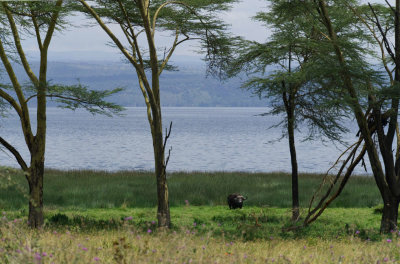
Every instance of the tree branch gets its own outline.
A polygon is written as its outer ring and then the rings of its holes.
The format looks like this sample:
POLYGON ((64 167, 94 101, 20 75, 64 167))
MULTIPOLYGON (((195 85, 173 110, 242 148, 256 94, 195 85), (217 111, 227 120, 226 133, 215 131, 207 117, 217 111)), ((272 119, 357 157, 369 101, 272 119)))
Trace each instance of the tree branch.
POLYGON ((29 112, 22 90, 14 71, 8 59, 3 46, 1 39, 0 40, 0 57, 6 70, 10 80, 17 95, 20 105, 20 106, 15 102, 12 101, 4 91, 2 92, 3 98, 10 102, 19 115, 21 120, 22 128, 24 132, 25 140, 29 149, 33 141, 33 136, 30 123, 29 112))
POLYGON ((383 30, 379 21, 379 19, 375 11, 370 3, 368 3, 369 6, 375 18, 375 24, 377 25, 378 29, 380 32, 383 38, 384 44, 386 49, 388 53, 394 61, 396 61, 395 56, 391 48, 388 40, 384 31, 383 30))
POLYGON ((43 42, 43 48, 46 49, 47 49, 50 43, 53 33, 55 29, 56 23, 60 11, 59 7, 60 8, 63 2, 63 0, 57 0, 55 6, 57 9, 53 14, 52 13, 51 22, 47 31, 45 38, 43 42))
POLYGON ((35 30, 38 46, 40 51, 42 51, 43 47, 43 42, 42 44, 40 33, 40 29, 36 19, 36 15, 35 17, 34 13, 32 9, 30 10, 32 15, 32 20, 35 30))
POLYGON ((166 145, 168 139, 170 136, 172 128, 172 121, 170 122, 169 131, 166 127, 166 134, 164 139, 163 148, 162 147, 164 153, 166 145))
POLYGON ((20 154, 14 147, 1 137, 0 138, 0 144, 2 145, 13 154, 20 166, 23 171, 28 171, 28 167, 24 160, 20 154))
POLYGON ((39 82, 37 78, 31 69, 31 68, 27 60, 21 44, 19 34, 13 17, 8 7, 7 2, 2 2, 3 7, 5 11, 12 31, 15 45, 17 49, 20 58, 23 66, 27 74, 32 82, 35 86, 38 86, 39 82))
POLYGON ((178 41, 179 33, 178 29, 176 29, 176 35, 173 44, 166 57, 163 61, 160 67, 159 74, 160 76, 162 72, 167 64, 175 49, 178 44, 177 45, 178 41))
MULTIPOLYGON (((379 39, 375 31, 359 13, 358 11, 354 9, 354 7, 349 4, 346 4, 352 11, 361 21, 368 29, 371 33, 378 44, 381 52, 381 59, 384 66, 386 72, 387 72, 390 79, 391 85, 393 85, 394 81, 393 76, 387 64, 386 56, 385 53, 385 49, 383 48, 383 44, 384 40, 382 38, 382 41, 379 39)), ((384 34, 386 37, 387 31, 387 30, 385 30, 384 34)), ((373 20, 367 15, 366 15, 368 19, 373 20)))
MULTIPOLYGON (((129 17, 125 8, 121 1, 122 0, 118 0, 119 5, 121 10, 122 10, 126 20, 128 24, 128 27, 131 32, 132 37, 134 44, 135 53, 136 53, 139 60, 140 65, 144 68, 143 58, 142 57, 137 40, 137 35, 135 35, 132 24, 131 23, 129 17)), ((140 34, 140 33, 141 32, 137 33, 140 34)))
MULTIPOLYGON (((166 127, 166 131, 163 145, 162 150, 162 152, 165 153, 165 149, 167 141, 170 136, 172 128, 172 121, 170 122, 169 131, 166 127)), ((168 152, 168 153, 164 167, 164 172, 165 172, 170 158, 171 150, 172 152, 172 147, 171 147, 168 152)))
POLYGON ((134 59, 123 46, 121 43, 118 39, 105 24, 100 17, 93 8, 90 7, 85 0, 79 0, 79 1, 89 12, 92 16, 109 36, 117 46, 124 55, 131 63, 135 68, 137 72, 142 80, 147 93, 149 100, 150 105, 151 104, 152 108, 156 109, 157 107, 156 101, 154 97, 154 95, 150 87, 150 85, 148 81, 143 67, 141 68, 134 59))
POLYGON ((21 119, 22 115, 22 111, 20 106, 16 100, 11 96, 3 90, 1 88, 0 91, 0 97, 7 101, 15 110, 21 119))
POLYGON ((393 13, 397 13, 396 12, 392 5, 386 0, 385 1, 389 7, 390 7, 393 12, 393 13))
MULTIPOLYGON (((366 145, 364 145, 363 148, 360 153, 354 161, 355 162, 351 163, 345 174, 343 179, 340 185, 338 190, 336 192, 318 211, 311 219, 311 215, 308 215, 304 221, 304 226, 308 225, 317 219, 329 205, 332 202, 338 197, 343 190, 346 184, 354 169, 363 158, 367 150, 366 145)), ((330 188, 329 193, 331 190, 330 188)))

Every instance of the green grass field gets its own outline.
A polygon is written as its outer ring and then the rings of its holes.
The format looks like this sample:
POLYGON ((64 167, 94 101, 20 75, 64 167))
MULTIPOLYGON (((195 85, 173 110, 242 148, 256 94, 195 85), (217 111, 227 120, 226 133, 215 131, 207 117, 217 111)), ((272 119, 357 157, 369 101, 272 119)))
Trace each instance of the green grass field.
MULTIPOLYGON (((79 208, 83 209, 96 208, 118 208, 122 206, 130 208, 154 207, 156 203, 156 186, 154 174, 147 172, 120 172, 112 173, 101 171, 65 171, 47 170, 45 174, 44 193, 44 203, 47 208, 79 208)), ((290 208, 291 204, 291 178, 289 174, 279 173, 221 173, 190 172, 192 173, 169 173, 168 180, 170 195, 170 203, 172 207, 185 205, 185 199, 192 205, 226 205, 226 198, 229 193, 239 192, 249 197, 244 204, 247 206, 290 208)), ((352 177, 340 197, 333 203, 331 207, 373 207, 381 203, 381 199, 372 177, 352 177)), ((2 189, 0 196, 0 208, 13 210, 26 207, 27 182, 20 172, 13 172, 11 176, 11 186, 2 189)), ((310 198, 321 182, 323 176, 315 174, 301 174, 299 179, 300 203, 302 207, 308 206, 310 198)), ((0 179, 4 183, 8 182, 4 179, 0 179)))
MULTIPOLYGON (((126 172, 64 171, 48 170, 45 175, 45 227, 37 232, 26 228, 27 212, 26 183, 23 174, 11 171, 10 178, 1 178, 0 209, 0 263, 385 263, 400 263, 400 242, 398 231, 388 235, 379 235, 380 216, 379 209, 381 201, 373 179, 364 177, 352 177, 343 193, 317 221, 308 227, 292 232, 286 232, 281 229, 291 224, 290 175, 282 173, 257 174, 241 173, 170 173, 169 178, 172 230, 164 231, 156 229, 155 182, 153 174, 148 172, 126 172), (249 197, 242 210, 229 210, 226 201, 226 195, 233 192, 239 192, 249 197)), ((322 175, 302 174, 300 178, 300 193, 303 217, 310 198, 321 182, 322 175)))

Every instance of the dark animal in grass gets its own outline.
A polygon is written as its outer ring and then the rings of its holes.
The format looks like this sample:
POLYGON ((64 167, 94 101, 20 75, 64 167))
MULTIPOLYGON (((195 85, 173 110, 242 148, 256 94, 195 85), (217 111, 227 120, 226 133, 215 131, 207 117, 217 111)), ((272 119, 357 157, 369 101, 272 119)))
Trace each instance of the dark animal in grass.
POLYGON ((232 193, 234 194, 230 194, 227 198, 228 204, 230 209, 233 209, 242 208, 243 204, 243 201, 247 199, 245 197, 238 193, 232 193))

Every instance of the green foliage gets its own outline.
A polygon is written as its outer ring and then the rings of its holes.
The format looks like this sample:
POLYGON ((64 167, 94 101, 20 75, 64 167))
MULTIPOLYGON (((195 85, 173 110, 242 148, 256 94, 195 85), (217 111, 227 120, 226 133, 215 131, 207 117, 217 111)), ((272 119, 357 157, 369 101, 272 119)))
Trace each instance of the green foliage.
POLYGON ((123 110, 123 107, 113 103, 105 101, 104 98, 108 97, 123 90, 122 88, 116 88, 112 90, 104 90, 98 91, 94 90, 90 90, 85 86, 83 86, 79 83, 80 84, 67 86, 63 85, 52 85, 48 86, 48 97, 56 99, 54 101, 61 103, 60 107, 69 109, 74 110, 78 108, 83 108, 93 114, 105 114, 111 116, 112 114, 116 114, 123 110))
MULTIPOLYGON (((221 41, 225 36, 226 24, 218 18, 218 12, 225 11, 229 9, 237 0, 220 0, 216 1, 206 0, 193 0, 171 1, 156 0, 151 2, 149 8, 151 23, 156 22, 153 29, 156 33, 171 34, 171 40, 177 37, 176 43, 169 46, 160 46, 156 48, 164 55, 158 58, 159 62, 163 62, 169 53, 182 43, 190 40, 194 40, 200 42, 200 46, 206 51, 206 56, 208 57, 219 52, 222 47, 221 41)), ((149 70, 149 57, 148 50, 140 47, 138 43, 134 43, 133 35, 138 39, 143 38, 144 32, 144 26, 140 11, 136 3, 128 0, 117 1, 111 0, 99 0, 93 2, 92 9, 107 23, 116 23, 125 29, 129 47, 135 45, 137 50, 133 52, 134 57, 138 56, 138 50, 140 50, 143 61, 143 67, 149 70)), ((75 9, 90 16, 88 10, 77 4, 75 9)), ((166 70, 175 70, 170 65, 166 70)), ((126 50, 133 48, 131 47, 126 50)))
MULTIPOLYGON (((73 9, 72 1, 65 1, 61 7, 57 7, 54 3, 56 1, 7 1, 7 8, 14 16, 16 23, 23 29, 22 33, 27 35, 29 37, 36 37, 36 33, 34 28, 32 24, 32 14, 34 14, 36 18, 36 22, 40 33, 44 40, 44 35, 47 31, 52 19, 52 14, 57 11, 59 11, 59 14, 56 25, 56 30, 61 31, 67 28, 70 24, 67 18, 70 18, 71 12, 73 9)), ((5 21, 5 15, 4 7, 0 5, 0 20, 5 21)), ((8 22, 2 24, 7 28, 9 28, 8 22)))
MULTIPOLYGON (((10 27, 10 23, 6 15, 6 11, 9 11, 13 17, 18 31, 21 36, 28 35, 28 37, 36 37, 40 43, 45 39, 47 32, 52 21, 54 12, 59 11, 58 17, 56 21, 56 30, 60 31, 69 26, 66 16, 70 16, 75 6, 72 2, 66 1, 60 8, 52 2, 40 1, 32 1, 30 2, 9 2, 5 5, 0 5, 0 36, 7 50, 7 57, 16 63, 21 64, 22 60, 21 54, 17 53, 14 42, 9 40, 13 39, 10 27)), ((46 82, 46 96, 51 98, 62 105, 59 106, 74 110, 80 107, 84 108, 94 114, 96 113, 110 115, 119 113, 124 108, 113 103, 107 102, 103 99, 123 90, 119 88, 111 90, 97 91, 91 90, 79 83, 75 85, 67 85, 53 84, 46 82)), ((38 96, 38 83, 31 82, 23 86, 28 101, 38 96)), ((15 98, 15 87, 5 84, 1 84, 0 88, 4 90, 11 90, 10 95, 15 98)), ((1 97, 0 104, 0 113, 4 113, 7 109, 7 103, 5 99, 1 97)), ((39 51, 43 43, 42 42, 39 46, 39 51)), ((23 79, 19 74, 18 79, 23 79)), ((28 64, 23 67, 31 67, 28 64)))
MULTIPOLYGON (((93 114, 102 114, 110 116, 117 114, 124 110, 124 108, 117 104, 106 101, 104 99, 123 91, 123 88, 116 88, 112 90, 91 90, 86 86, 82 85, 78 79, 78 84, 73 85, 57 84, 47 83, 46 88, 46 96, 55 102, 59 103, 58 107, 74 110, 78 108, 83 108, 93 114)), ((27 95, 29 96, 28 101, 37 96, 37 88, 27 83, 24 87, 27 95)))

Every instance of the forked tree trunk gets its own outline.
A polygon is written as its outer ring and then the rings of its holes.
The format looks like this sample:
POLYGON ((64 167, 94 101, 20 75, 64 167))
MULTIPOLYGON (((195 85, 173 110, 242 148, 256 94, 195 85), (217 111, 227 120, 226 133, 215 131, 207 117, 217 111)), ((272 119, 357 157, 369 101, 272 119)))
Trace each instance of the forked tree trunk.
POLYGON ((397 230, 398 226, 397 224, 398 218, 399 199, 395 198, 390 192, 388 196, 386 199, 384 197, 384 205, 382 215, 380 231, 382 233, 388 233, 394 230, 397 230))
POLYGON ((30 172, 29 189, 29 208, 28 225, 32 228, 40 228, 44 225, 43 208, 43 185, 44 165, 44 161, 38 161, 32 163, 29 172, 30 172))
POLYGON ((162 123, 161 116, 158 120, 154 118, 153 145, 154 149, 155 165, 155 169, 157 185, 157 195, 158 201, 157 212, 158 226, 163 227, 170 228, 171 224, 169 202, 167 180, 166 175, 164 146, 164 140, 162 132, 162 123))

